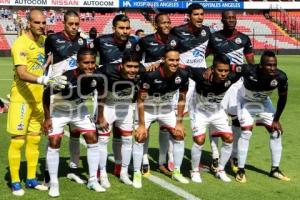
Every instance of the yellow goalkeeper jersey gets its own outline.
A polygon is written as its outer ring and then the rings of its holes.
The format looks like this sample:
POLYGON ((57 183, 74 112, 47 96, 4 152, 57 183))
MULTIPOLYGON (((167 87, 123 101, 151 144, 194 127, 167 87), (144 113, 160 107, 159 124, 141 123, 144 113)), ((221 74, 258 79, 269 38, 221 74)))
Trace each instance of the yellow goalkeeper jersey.
MULTIPOLYGON (((26 66, 28 72, 33 74, 39 76, 43 75, 43 65, 45 61, 44 48, 45 36, 40 36, 37 42, 28 38, 27 34, 23 34, 23 35, 17 38, 13 45, 11 50, 13 59, 14 66, 22 65, 26 66)), ((19 78, 15 73, 11 91, 11 101, 16 102, 29 102, 27 103, 36 102, 42 102, 43 87, 42 85, 25 82, 19 79, 19 78)))

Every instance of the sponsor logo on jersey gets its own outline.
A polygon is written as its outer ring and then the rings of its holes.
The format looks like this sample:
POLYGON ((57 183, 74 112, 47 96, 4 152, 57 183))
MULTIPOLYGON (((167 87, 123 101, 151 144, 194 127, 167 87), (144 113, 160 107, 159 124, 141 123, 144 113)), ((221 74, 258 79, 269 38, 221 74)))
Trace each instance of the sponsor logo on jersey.
POLYGON ((278 85, 278 81, 275 79, 270 82, 270 86, 275 87, 278 85))
POLYGON ((229 80, 225 82, 224 85, 225 87, 229 87, 231 85, 231 81, 229 80))
POLYGON ((199 57, 201 55, 201 51, 197 49, 195 49, 195 51, 194 49, 192 53, 194 57, 199 57))
POLYGON ((76 61, 76 59, 72 57, 71 58, 69 61, 68 66, 69 64, 69 69, 71 69, 77 66, 76 61))
POLYGON ((207 35, 206 31, 204 30, 201 31, 201 36, 204 37, 207 35))
POLYGON ((239 38, 236 38, 235 41, 236 44, 241 44, 242 42, 243 41, 239 38))
POLYGON ((170 42, 170 46, 173 47, 175 47, 177 44, 175 40, 171 40, 170 42))
POLYGON ((64 40, 59 40, 58 38, 57 43, 61 43, 60 44, 67 42, 64 40))
POLYGON ((149 89, 150 87, 151 86, 147 83, 143 83, 143 89, 149 89))
POLYGON ((220 38, 217 37, 216 36, 215 41, 219 42, 224 41, 220 38))
POLYGON ((129 40, 126 44, 126 48, 129 49, 132 47, 132 44, 129 40))
POLYGON ((83 45, 83 40, 84 39, 80 38, 78 39, 78 43, 80 46, 83 45))
POLYGON ((158 83, 162 83, 162 81, 158 79, 155 79, 154 82, 155 83, 160 84, 158 83))
POLYGON ((177 76, 175 79, 175 84, 180 84, 182 80, 181 79, 181 78, 177 76))

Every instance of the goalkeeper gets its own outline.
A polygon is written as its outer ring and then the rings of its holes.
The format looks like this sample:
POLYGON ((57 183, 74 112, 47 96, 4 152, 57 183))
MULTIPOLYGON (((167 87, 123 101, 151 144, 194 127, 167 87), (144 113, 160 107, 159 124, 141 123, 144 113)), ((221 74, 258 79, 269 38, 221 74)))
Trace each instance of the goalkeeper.
POLYGON ((21 151, 26 139, 26 147, 25 154, 27 162, 27 172, 26 187, 43 191, 48 189, 39 183, 36 178, 36 171, 39 155, 39 146, 41 130, 41 126, 44 120, 42 98, 44 85, 51 85, 57 88, 63 88, 66 83, 65 77, 59 76, 54 79, 49 79, 48 77, 42 76, 43 72, 44 54, 44 44, 45 38, 43 35, 46 24, 46 19, 41 11, 34 9, 29 13, 28 22, 28 31, 16 40, 12 47, 12 55, 15 68, 15 74, 11 89, 11 101, 8 113, 7 126, 7 130, 11 135, 10 145, 8 151, 8 157, 11 180, 12 195, 21 196, 25 193, 21 186, 19 173, 21 158, 21 151))

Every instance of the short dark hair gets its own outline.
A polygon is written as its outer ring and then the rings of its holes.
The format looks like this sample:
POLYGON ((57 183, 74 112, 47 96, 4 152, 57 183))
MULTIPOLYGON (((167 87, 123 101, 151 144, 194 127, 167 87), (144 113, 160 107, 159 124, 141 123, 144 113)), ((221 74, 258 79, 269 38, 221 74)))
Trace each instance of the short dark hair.
POLYGON ((81 60, 84 55, 92 55, 96 60, 96 52, 92 49, 84 47, 82 48, 80 48, 77 54, 77 62, 81 60))
POLYGON ((236 15, 236 12, 232 10, 223 10, 221 15, 222 19, 224 18, 226 13, 230 12, 234 12, 232 13, 236 15))
POLYGON ((225 54, 215 54, 213 58, 213 67, 216 67, 216 65, 222 63, 220 64, 225 64, 230 65, 230 61, 229 57, 225 54))
POLYGON ((79 16, 77 12, 73 10, 68 10, 64 15, 64 21, 66 22, 68 18, 68 17, 73 16, 75 16, 79 18, 79 16))
POLYGON ((137 31, 136 29, 135 35, 137 35, 141 32, 145 32, 144 31, 143 29, 138 29, 137 31))
POLYGON ((169 14, 162 12, 160 13, 158 13, 155 17, 154 21, 157 25, 158 24, 158 20, 160 16, 167 15, 169 14))
POLYGON ((122 64, 124 64, 128 62, 140 62, 141 58, 140 54, 138 52, 127 50, 128 51, 124 51, 122 59, 122 64))
POLYGON ((204 9, 202 5, 197 3, 193 3, 189 5, 187 9, 187 12, 190 16, 194 10, 196 10, 200 9, 204 10, 204 9))
POLYGON ((93 27, 89 30, 89 34, 90 38, 95 39, 97 36, 97 29, 94 27, 93 27))
POLYGON ((260 63, 262 66, 264 63, 265 57, 271 57, 276 58, 276 56, 274 52, 272 51, 267 50, 266 52, 265 50, 261 56, 260 63))
POLYGON ((121 21, 124 22, 128 22, 126 21, 130 22, 129 18, 127 18, 129 17, 123 14, 118 14, 120 15, 116 15, 113 20, 112 23, 113 27, 116 27, 117 23, 117 22, 121 21))
POLYGON ((166 55, 166 54, 172 51, 175 51, 180 52, 178 48, 173 47, 169 46, 168 45, 165 49, 164 54, 164 58, 166 55))

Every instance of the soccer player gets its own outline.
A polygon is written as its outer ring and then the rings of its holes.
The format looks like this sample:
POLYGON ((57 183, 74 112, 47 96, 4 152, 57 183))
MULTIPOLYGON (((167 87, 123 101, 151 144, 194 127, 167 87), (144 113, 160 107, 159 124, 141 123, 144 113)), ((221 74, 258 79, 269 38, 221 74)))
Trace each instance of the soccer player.
MULTIPOLYGON (((139 51, 139 47, 134 37, 130 36, 131 27, 130 26, 130 19, 125 15, 121 14, 115 16, 112 22, 113 28, 113 33, 100 36, 94 40, 95 49, 99 52, 100 58, 100 65, 105 65, 115 63, 122 63, 122 57, 125 51, 139 51)), ((121 149, 122 143, 121 136, 114 133, 113 135, 113 139, 112 143, 114 156, 115 160, 115 168, 114 173, 116 176, 120 176, 121 164, 122 157, 121 156, 121 149)), ((94 110, 96 110, 96 106, 94 106, 94 110)))
MULTIPOLYGON (((230 10, 226 10, 222 12, 222 17, 221 21, 223 24, 223 29, 212 34, 209 46, 209 50, 215 54, 219 54, 223 53, 227 55, 230 60, 230 64, 235 64, 239 65, 244 64, 244 60, 245 58, 248 64, 254 64, 254 55, 250 38, 246 35, 236 30, 237 19, 235 11, 230 10)), ((237 170, 237 141, 240 135, 240 129, 238 121, 236 116, 232 116, 232 127, 234 135, 233 150, 231 162, 233 171, 236 172, 237 170)), ((212 171, 216 172, 218 165, 219 154, 217 145, 218 141, 218 138, 210 138, 211 142, 212 154, 213 159, 211 167, 212 171)), ((228 99, 228 104, 233 104, 237 101, 234 99, 228 99)), ((231 90, 235 88, 235 87, 228 89, 231 90)))
POLYGON ((97 182, 97 172, 100 155, 100 151, 96 132, 95 125, 90 118, 88 111, 88 109, 84 103, 88 95, 96 89, 97 84, 96 80, 91 81, 87 76, 92 74, 96 67, 96 55, 93 50, 87 48, 83 48, 78 51, 77 58, 77 68, 66 72, 62 74, 67 77, 68 84, 66 88, 60 91, 53 90, 49 87, 45 90, 43 100, 45 113, 44 130, 48 136, 49 144, 46 157, 50 176, 50 183, 49 196, 53 197, 57 197, 60 195, 59 190, 58 174, 59 160, 59 154, 61 141, 64 131, 64 126, 69 124, 71 131, 75 132, 80 135, 82 134, 87 144, 87 158, 89 169, 89 179, 87 187, 98 192, 103 192, 106 190, 97 182), (50 104, 50 98, 52 99, 50 104))
POLYGON ((213 61, 213 65, 211 68, 212 72, 210 80, 206 80, 203 75, 207 69, 201 68, 186 68, 190 73, 190 77, 196 82, 196 96, 192 103, 193 109, 191 120, 191 126, 193 133, 193 138, 194 142, 191 150, 192 166, 191 178, 193 182, 200 183, 202 182, 199 170, 199 166, 203 147, 205 140, 205 131, 208 126, 212 127, 210 134, 216 137, 221 137, 223 141, 222 145, 220 158, 215 176, 226 182, 230 182, 231 180, 226 174, 224 170, 225 166, 231 155, 233 138, 231 128, 229 125, 229 121, 224 109, 221 107, 220 103, 225 93, 230 86, 240 78, 239 74, 240 70, 237 72, 230 70, 230 59, 224 54, 215 54, 213 61))
POLYGON ((236 112, 241 128, 241 135, 238 141, 238 171, 236 176, 236 180, 242 183, 246 183, 245 169, 244 169, 246 161, 248 149, 253 127, 255 120, 257 124, 264 125, 270 134, 270 148, 272 160, 272 165, 270 173, 270 176, 285 181, 291 180, 281 172, 279 168, 282 150, 282 135, 283 131, 279 121, 286 104, 288 87, 287 77, 284 72, 277 68, 277 59, 274 53, 270 51, 265 51, 261 57, 260 64, 252 66, 247 71, 243 73, 243 82, 238 89, 228 94, 237 98, 237 105, 236 112), (277 109, 275 111, 269 98, 272 92, 277 88, 278 90, 278 96, 277 109))
POLYGON ((185 98, 188 87, 188 73, 185 71, 179 68, 179 51, 172 49, 166 49, 164 56, 163 61, 155 71, 143 74, 141 78, 140 88, 137 101, 138 107, 138 126, 136 130, 135 140, 136 141, 133 146, 133 157, 134 171, 133 186, 136 188, 141 188, 142 186, 141 168, 143 155, 143 146, 147 136, 150 125, 153 121, 158 121, 159 125, 167 128, 172 137, 174 160, 174 170, 172 176, 174 179, 182 183, 188 183, 188 180, 181 174, 180 169, 184 153, 184 132, 182 122, 183 112, 185 104, 185 98), (178 112, 176 118, 175 110, 172 104, 174 95, 179 88, 180 94, 178 101, 178 112))
MULTIPOLYGON (((160 13, 155 16, 155 23, 156 33, 148 35, 139 41, 139 45, 141 49, 143 59, 142 60, 142 64, 147 67, 155 65, 159 65, 162 61, 165 51, 165 49, 170 47, 179 49, 180 43, 178 39, 170 33, 172 27, 170 18, 169 18, 168 14, 164 13, 160 13)), ((162 129, 159 135, 159 142, 160 146, 159 151, 159 170, 167 175, 171 175, 170 171, 165 167, 166 161, 166 156, 168 151, 169 143, 169 134, 168 130, 162 129)), ((148 157, 148 150, 149 136, 144 145, 144 151, 142 171, 144 175, 150 174, 150 167, 148 157)), ((169 156, 169 163, 173 163, 173 156, 169 156)), ((174 167, 170 167, 171 169, 174 167)))
POLYGON ((133 119, 134 114, 136 86, 139 80, 137 74, 144 70, 140 65, 140 55, 136 53, 132 53, 128 51, 124 53, 121 64, 106 64, 95 71, 95 74, 105 75, 107 86, 103 94, 99 90, 100 100, 99 98, 97 124, 99 124, 99 128, 98 132, 99 136, 100 152, 100 181, 102 186, 108 189, 111 185, 107 177, 106 167, 107 157, 107 146, 112 128, 114 123, 114 131, 121 136, 122 142, 121 150, 122 164, 120 175, 120 180, 127 185, 132 185, 132 181, 128 178, 128 167, 130 163, 132 151, 132 136, 134 117, 133 119))
MULTIPOLYGON (((79 49, 83 47, 87 47, 87 42, 84 38, 80 37, 78 30, 80 25, 80 19, 78 13, 72 10, 68 10, 64 15, 64 30, 60 32, 51 35, 47 37, 45 44, 45 51, 46 57, 50 57, 52 60, 48 73, 49 77, 55 77, 56 75, 60 75, 67 70, 73 69, 77 67, 76 62, 76 55, 79 49)), ((78 165, 79 167, 80 153, 80 148, 79 137, 80 135, 74 132, 70 132, 69 148, 70 154, 69 172, 66 177, 79 183, 82 184, 85 182, 79 177, 78 165)), ((49 183, 49 174, 46 165, 45 178, 45 183, 49 183)))
POLYGON ((56 79, 50 79, 42 75, 44 71, 42 67, 45 61, 44 50, 45 37, 43 35, 46 24, 46 18, 41 11, 34 9, 29 13, 28 20, 28 31, 16 40, 12 47, 12 55, 15 68, 15 74, 10 96, 10 107, 8 113, 7 126, 7 130, 11 135, 10 145, 8 151, 8 157, 11 180, 12 195, 23 196, 25 192, 22 188, 20 181, 19 174, 21 158, 21 151, 26 139, 26 147, 25 154, 27 162, 27 174, 26 187, 43 191, 48 189, 39 183, 36 178, 36 171, 39 155, 39 146, 41 130, 41 125, 43 121, 43 108, 42 103, 43 85, 53 84, 57 86, 65 83, 61 77, 57 77, 56 79))

